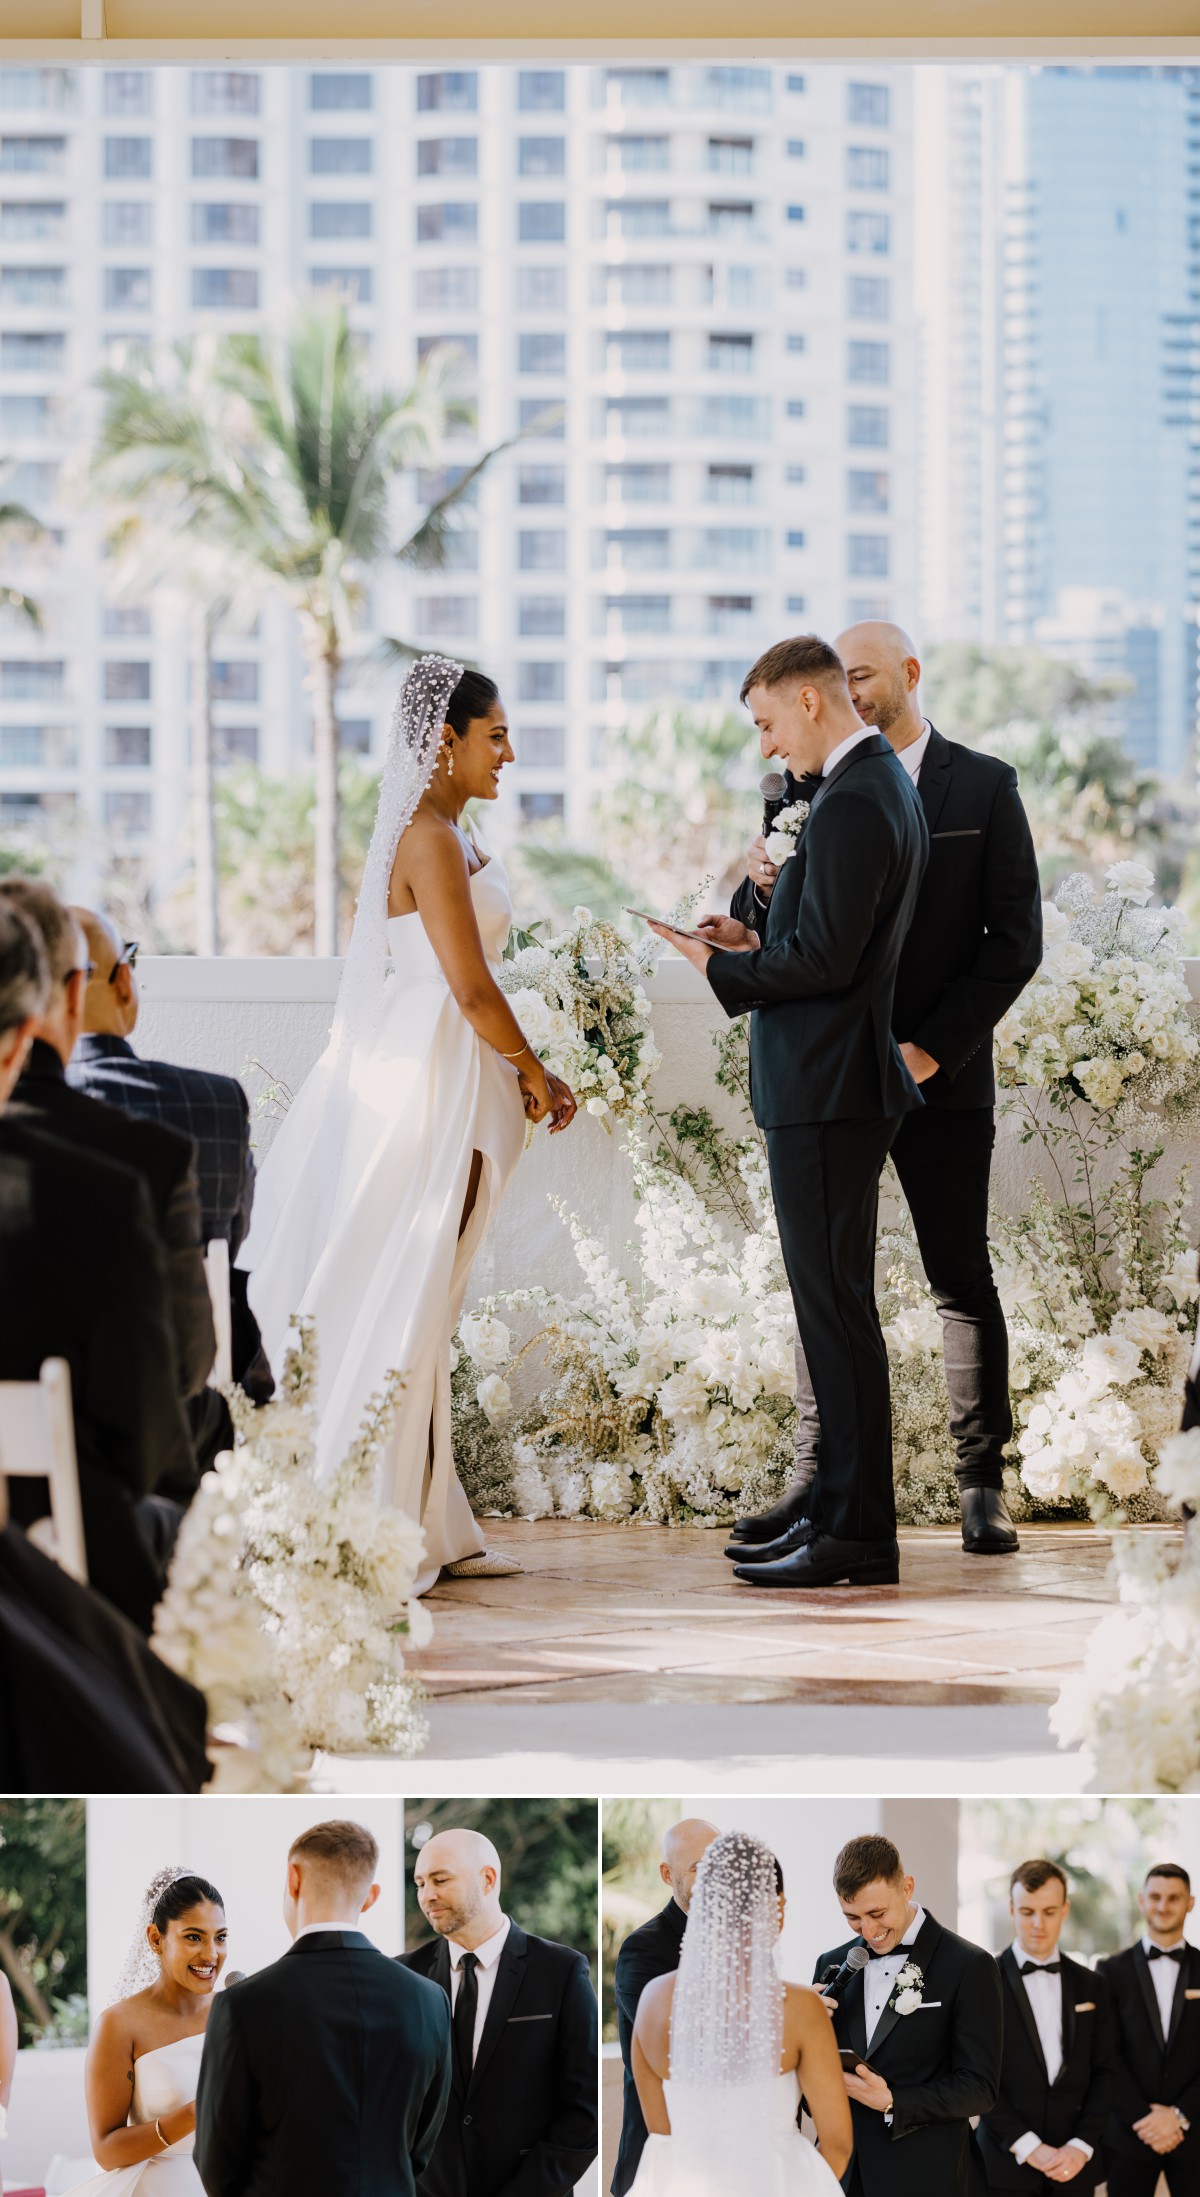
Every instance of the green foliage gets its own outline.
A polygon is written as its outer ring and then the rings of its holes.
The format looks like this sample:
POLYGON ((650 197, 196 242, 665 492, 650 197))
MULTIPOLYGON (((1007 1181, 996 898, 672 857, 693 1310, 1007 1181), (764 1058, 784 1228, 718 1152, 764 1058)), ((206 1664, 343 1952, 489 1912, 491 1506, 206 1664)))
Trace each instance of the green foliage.
MULTIPOLYGON (((223 935, 226 951, 235 954, 294 954, 312 950, 314 914, 313 846, 315 791, 311 773, 274 777, 246 764, 217 779, 215 798, 223 935)), ((378 796, 378 776, 356 759, 343 758, 340 769, 343 864, 346 877, 360 877, 371 833, 378 796)), ((342 885, 343 920, 352 917, 354 893, 348 885, 342 885)))
POLYGON ((1012 1868, 1026 1858, 1048 1858, 1066 1870, 1070 1884, 1071 1912, 1064 1927, 1063 1947, 1093 1959, 1130 1943, 1143 1927, 1135 1899, 1150 1865, 1168 1859, 1173 1837, 1165 1830, 1163 1802, 1147 1798, 1054 1798, 1046 1799, 968 1798, 961 1802, 960 1847, 968 1875, 985 1898, 993 1920, 991 1944, 1003 1945, 1009 1932, 1009 1880, 1012 1868))
POLYGON ((411 1949, 434 1936, 416 1902, 411 1873, 419 1849, 415 1834, 420 1830, 423 1845, 428 1835, 453 1828, 477 1829, 496 1846, 502 1862, 502 1900, 506 1911, 526 1931, 571 1945, 586 1956, 595 1976, 597 1953, 597 1806, 593 1799, 557 1798, 443 1798, 405 1800, 406 1853, 410 1866, 406 1879, 406 1945, 411 1949))
POLYGON ((679 1818, 682 1803, 676 1798, 607 1798, 602 1805, 602 1953, 603 1969, 602 2014, 604 2042, 615 2042, 617 2037, 614 1982, 617 1956, 626 1936, 665 1904, 668 1893, 659 1874, 663 1837, 669 1826, 679 1818))
POLYGON ((22 2043, 34 2043, 78 2026, 77 2003, 86 1997, 86 1802, 75 1798, 0 1799, 0 1962, 14 1991, 22 2043))

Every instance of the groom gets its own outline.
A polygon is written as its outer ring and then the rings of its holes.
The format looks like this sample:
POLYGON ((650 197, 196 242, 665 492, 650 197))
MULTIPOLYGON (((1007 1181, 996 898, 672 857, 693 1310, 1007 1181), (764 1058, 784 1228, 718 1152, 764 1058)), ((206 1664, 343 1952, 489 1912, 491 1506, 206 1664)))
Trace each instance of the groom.
POLYGON ((923 1103, 890 1029, 896 970, 925 865, 929 839, 916 791, 889 742, 858 717, 841 660, 825 641, 808 635, 779 643, 757 661, 741 689, 758 726, 763 757, 781 757, 795 777, 820 777, 809 808, 801 804, 777 818, 776 831, 791 818, 793 851, 784 857, 760 935, 729 916, 706 918, 701 928, 710 944, 662 932, 702 972, 729 1016, 751 1013, 751 1082, 755 1119, 765 1133, 782 1250, 822 1429, 819 1467, 809 1508, 811 1530, 777 1561, 735 1566, 735 1576, 757 1587, 894 1583, 898 1578, 888 1365, 873 1292, 878 1186, 887 1152, 905 1116, 923 1103))
POLYGON ((206 2032, 196 2107, 195 2165, 209 2197, 412 2197, 433 2151, 451 2089, 450 2017, 444 1993, 385 1957, 356 1925, 379 1895, 377 1844, 369 1831, 354 1822, 332 1821, 315 1826, 292 1843, 287 1866, 283 1917, 294 1942, 286 1956, 216 1996, 206 2032))

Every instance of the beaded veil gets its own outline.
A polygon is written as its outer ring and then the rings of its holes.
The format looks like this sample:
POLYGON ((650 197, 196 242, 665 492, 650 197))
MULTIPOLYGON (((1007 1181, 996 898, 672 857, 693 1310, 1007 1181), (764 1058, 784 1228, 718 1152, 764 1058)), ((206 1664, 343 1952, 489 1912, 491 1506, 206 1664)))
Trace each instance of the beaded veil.
POLYGON ((114 2005, 147 1988, 158 1979, 159 1963, 147 1940, 146 1933, 161 1896, 176 1880, 193 1872, 180 1866, 170 1866, 158 1871, 145 1891, 134 1937, 108 2003, 114 2005))
POLYGON ((782 2049, 784 1990, 775 1966, 780 1928, 775 1858, 765 1845, 741 1831, 732 1831, 717 1838, 704 1854, 697 1871, 672 2006, 670 2057, 671 2083, 709 2090, 750 2084, 778 2076, 782 2049))

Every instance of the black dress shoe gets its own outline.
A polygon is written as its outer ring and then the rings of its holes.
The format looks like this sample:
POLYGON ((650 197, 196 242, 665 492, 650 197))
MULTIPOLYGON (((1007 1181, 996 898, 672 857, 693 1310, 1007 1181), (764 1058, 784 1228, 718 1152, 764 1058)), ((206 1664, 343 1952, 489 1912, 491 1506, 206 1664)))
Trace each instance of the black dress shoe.
POLYGON ((809 1541, 816 1530, 808 1518, 800 1518, 770 1542, 758 1544, 731 1543, 723 1550, 727 1558, 745 1564, 759 1564, 780 1558, 809 1541))
POLYGON ((963 1548, 967 1553, 986 1554, 1007 1554, 1019 1551, 1018 1535, 1001 1490, 985 1487, 961 1489, 962 1534, 963 1548))
POLYGON ((842 1583, 857 1586, 897 1584, 899 1580, 899 1558, 896 1540, 875 1543, 841 1540, 817 1533, 800 1547, 775 1562, 737 1565, 734 1576, 754 1585, 789 1588, 819 1588, 842 1583))
POLYGON ((763 1513, 736 1519, 730 1529, 731 1539, 735 1543, 766 1544, 778 1539, 793 1525, 804 1520, 811 1494, 814 1475, 810 1473, 806 1478, 794 1480, 779 1501, 763 1513))

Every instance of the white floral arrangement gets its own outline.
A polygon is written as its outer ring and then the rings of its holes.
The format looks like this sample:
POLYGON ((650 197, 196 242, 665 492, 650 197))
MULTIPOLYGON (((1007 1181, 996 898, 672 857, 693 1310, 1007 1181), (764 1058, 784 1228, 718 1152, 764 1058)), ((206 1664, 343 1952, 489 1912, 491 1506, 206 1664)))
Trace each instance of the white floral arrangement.
POLYGON ((1001 1086, 1029 1085, 1109 1111, 1133 1096, 1141 1106, 1160 1106, 1195 1086, 1199 1045, 1178 937, 1187 920, 1181 909, 1148 906, 1155 880, 1153 870, 1133 860, 1110 865, 1103 896, 1086 875, 1070 876, 1059 888, 1056 901, 1043 906, 1045 954, 1039 972, 995 1029, 995 1054, 1001 1086))
POLYGON ((423 1531, 415 1521, 376 1500, 377 1461, 404 1381, 396 1374, 368 1406, 361 1431, 341 1465, 325 1483, 316 1480, 313 1406, 317 1348, 310 1323, 303 1322, 284 1369, 279 1399, 255 1411, 236 1390, 230 1396, 241 1439, 204 1478, 181 1526, 165 1594, 156 1613, 154 1644, 160 1654, 206 1693, 212 1725, 241 1729, 259 1757, 260 1786, 288 1790, 311 1752, 413 1754, 426 1739, 419 1686, 404 1668, 403 1640, 425 1644, 433 1621, 412 1592, 423 1553, 423 1531))
POLYGON ((889 2003, 893 2006, 898 2015, 905 2017, 919 2009, 923 2003, 924 1975, 918 1963, 906 1961, 898 1974, 889 2003))
POLYGON ((811 804, 806 801, 797 801, 782 808, 776 814, 769 832, 765 837, 764 848, 767 859, 778 867, 795 854, 802 833, 809 819, 811 804))
POLYGON ((546 1067, 569 1083, 582 1105, 610 1131, 613 1122, 647 1114, 647 1086, 660 1058, 652 1036, 649 1001, 643 984, 660 951, 653 935, 635 952, 613 927, 581 906, 574 910, 570 927, 548 940, 525 943, 501 967, 499 980, 530 1044, 546 1067))

